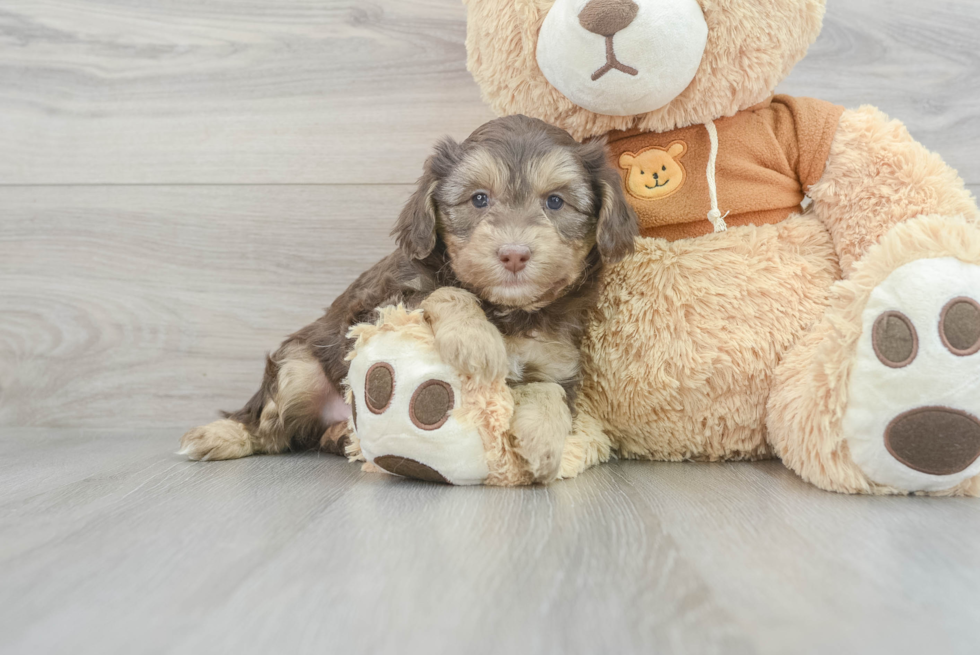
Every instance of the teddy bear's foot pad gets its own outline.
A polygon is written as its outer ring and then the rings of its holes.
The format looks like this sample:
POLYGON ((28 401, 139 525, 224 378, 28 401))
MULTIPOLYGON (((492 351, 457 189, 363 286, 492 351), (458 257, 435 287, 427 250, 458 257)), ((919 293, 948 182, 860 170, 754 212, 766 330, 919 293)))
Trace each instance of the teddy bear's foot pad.
POLYGON ((365 459, 387 473, 404 477, 459 486, 483 483, 489 474, 482 438, 476 426, 459 418, 465 397, 461 378, 455 369, 444 363, 434 349, 423 348, 418 340, 396 331, 380 332, 361 348, 351 362, 348 380, 353 402, 353 424, 361 453, 365 459))
POLYGON ((398 476, 436 483, 451 484, 442 474, 428 466, 412 459, 393 455, 385 455, 374 458, 374 464, 387 472, 398 476))
POLYGON ((862 314, 862 332, 850 382, 849 401, 844 417, 843 429, 853 460, 872 481, 910 492, 947 490, 980 473, 980 299, 980 268, 954 258, 921 259, 895 269, 873 292, 862 314))
POLYGON ((893 457, 906 466, 916 471, 936 476, 953 475, 964 471, 980 457, 980 420, 967 412, 940 407, 925 407, 906 412, 895 418, 885 431, 884 439, 886 448, 893 457))

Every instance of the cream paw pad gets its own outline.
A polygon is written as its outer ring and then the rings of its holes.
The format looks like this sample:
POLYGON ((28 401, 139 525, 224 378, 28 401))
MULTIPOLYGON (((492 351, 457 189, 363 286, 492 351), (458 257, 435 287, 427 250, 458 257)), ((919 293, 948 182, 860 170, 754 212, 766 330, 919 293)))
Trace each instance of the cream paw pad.
POLYGON ((872 481, 909 492, 946 490, 980 473, 980 267, 948 257, 913 261, 896 269, 873 291, 862 315, 863 328, 850 385, 850 400, 842 427, 854 461, 872 481))

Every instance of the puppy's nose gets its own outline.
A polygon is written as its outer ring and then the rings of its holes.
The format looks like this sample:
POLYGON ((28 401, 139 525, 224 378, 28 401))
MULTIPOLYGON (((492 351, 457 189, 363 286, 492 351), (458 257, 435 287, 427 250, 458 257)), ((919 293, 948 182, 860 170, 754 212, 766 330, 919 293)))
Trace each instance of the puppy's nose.
POLYGON ((500 261, 506 269, 513 273, 518 273, 524 269, 531 257, 531 251, 527 246, 519 245, 507 245, 500 248, 497 253, 500 261))
POLYGON ((639 7, 633 0, 590 0, 579 14, 579 21, 583 28, 593 33, 606 37, 610 37, 629 26, 636 17, 639 7))

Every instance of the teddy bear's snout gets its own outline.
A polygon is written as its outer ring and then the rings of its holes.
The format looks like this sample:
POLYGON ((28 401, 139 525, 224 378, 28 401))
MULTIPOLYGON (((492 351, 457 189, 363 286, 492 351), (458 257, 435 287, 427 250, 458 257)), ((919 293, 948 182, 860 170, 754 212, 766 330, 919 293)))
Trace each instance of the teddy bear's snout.
POLYGON ((606 37, 611 37, 631 24, 636 17, 639 7, 633 0, 590 0, 579 14, 579 21, 583 28, 590 32, 606 37))
POLYGON ((636 76, 640 72, 635 68, 621 63, 616 56, 614 46, 614 35, 623 30, 633 23, 639 10, 638 5, 632 0, 590 0, 578 15, 579 22, 585 30, 604 37, 606 45, 606 63, 598 70, 594 72, 591 78, 594 82, 600 79, 612 70, 616 70, 631 76, 636 76))

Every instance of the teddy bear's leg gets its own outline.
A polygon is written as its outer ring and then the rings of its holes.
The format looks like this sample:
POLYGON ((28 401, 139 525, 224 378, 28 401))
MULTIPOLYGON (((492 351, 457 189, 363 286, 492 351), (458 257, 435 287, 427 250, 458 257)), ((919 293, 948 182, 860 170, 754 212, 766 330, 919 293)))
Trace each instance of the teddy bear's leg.
POLYGON ((768 405, 769 437, 779 457, 805 479, 823 488, 848 493, 926 493, 940 495, 980 495, 980 229, 968 219, 934 216, 912 219, 896 225, 850 267, 850 277, 834 285, 827 313, 780 363, 768 405))
POLYGON ((819 182, 809 189, 808 194, 813 201, 813 211, 829 230, 839 257, 843 276, 847 278, 868 248, 878 243, 893 226, 903 221, 926 215, 978 217, 974 199, 957 173, 939 157, 914 140, 900 120, 892 120, 874 107, 867 106, 843 114, 838 127, 824 173, 819 182))
POLYGON ((822 179, 809 190, 816 216, 829 228, 845 279, 834 287, 828 312, 780 363, 768 405, 769 439, 786 464, 820 487, 845 492, 881 493, 920 492, 959 494, 980 492, 971 446, 978 407, 965 396, 980 377, 980 359, 956 354, 944 344, 945 330, 964 331, 964 342, 972 333, 971 302, 977 300, 980 237, 974 200, 955 171, 913 139, 903 125, 870 106, 843 114, 822 179))

